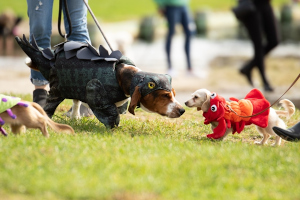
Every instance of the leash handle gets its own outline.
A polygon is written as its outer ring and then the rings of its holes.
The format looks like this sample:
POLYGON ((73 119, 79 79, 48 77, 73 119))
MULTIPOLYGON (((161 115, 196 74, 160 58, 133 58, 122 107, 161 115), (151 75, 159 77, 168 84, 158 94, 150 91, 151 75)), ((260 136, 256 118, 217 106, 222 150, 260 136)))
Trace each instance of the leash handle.
POLYGON ((65 40, 71 35, 72 31, 71 19, 70 16, 68 6, 66 0, 59 0, 59 9, 58 24, 58 30, 60 35, 64 38, 65 38, 65 40), (62 9, 63 11, 62 7, 62 3, 64 3, 64 5, 66 13, 65 12, 69 26, 69 33, 67 34, 62 34, 61 31, 61 21, 62 9))
POLYGON ((273 106, 288 92, 294 85, 298 80, 300 77, 300 73, 299 73, 295 80, 293 82, 285 92, 273 103, 267 108, 253 115, 249 116, 242 116, 236 113, 230 106, 230 105, 227 104, 226 107, 232 112, 236 115, 242 118, 247 118, 254 117, 261 114, 266 111, 273 106))
POLYGON ((112 52, 113 50, 105 35, 100 26, 96 18, 91 9, 86 1, 87 0, 83 0, 83 1, 85 4, 90 13, 96 24, 102 35, 109 47, 112 52))

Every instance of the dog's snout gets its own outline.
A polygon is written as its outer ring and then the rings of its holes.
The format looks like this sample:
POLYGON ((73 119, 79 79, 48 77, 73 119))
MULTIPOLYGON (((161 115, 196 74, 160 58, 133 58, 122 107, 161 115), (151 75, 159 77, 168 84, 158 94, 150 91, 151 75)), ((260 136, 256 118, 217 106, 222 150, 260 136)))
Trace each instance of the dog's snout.
POLYGON ((188 106, 188 101, 187 102, 186 100, 185 105, 188 106))
POLYGON ((183 113, 184 115, 185 109, 181 108, 179 111, 181 116, 183 113))

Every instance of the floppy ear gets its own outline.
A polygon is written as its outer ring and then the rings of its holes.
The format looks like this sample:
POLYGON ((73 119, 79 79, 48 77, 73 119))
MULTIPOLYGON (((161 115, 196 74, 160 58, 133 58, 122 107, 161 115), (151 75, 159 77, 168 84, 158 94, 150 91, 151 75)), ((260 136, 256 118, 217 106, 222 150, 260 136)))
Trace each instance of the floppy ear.
POLYGON ((134 91, 131 97, 130 105, 129 106, 128 110, 131 114, 135 115, 134 111, 136 107, 140 101, 141 97, 141 95, 139 91, 139 87, 137 86, 136 86, 134 91))
POLYGON ((210 96, 207 92, 206 94, 206 98, 201 107, 201 109, 203 112, 207 112, 210 107, 210 96))
POLYGON ((172 88, 172 91, 175 98, 176 94, 176 93, 174 88, 172 88))

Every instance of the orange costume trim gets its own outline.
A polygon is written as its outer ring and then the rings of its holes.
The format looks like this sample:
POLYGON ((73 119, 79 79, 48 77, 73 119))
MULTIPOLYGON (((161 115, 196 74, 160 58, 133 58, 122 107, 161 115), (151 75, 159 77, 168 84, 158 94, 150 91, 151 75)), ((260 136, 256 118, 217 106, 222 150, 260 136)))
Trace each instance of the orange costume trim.
POLYGON ((236 122, 245 121, 249 121, 250 119, 250 117, 246 118, 242 118, 237 115, 244 116, 248 116, 252 115, 253 111, 253 105, 252 105, 250 100, 242 99, 243 100, 228 102, 226 102, 238 115, 229 110, 226 109, 225 111, 224 118, 231 121, 236 122))

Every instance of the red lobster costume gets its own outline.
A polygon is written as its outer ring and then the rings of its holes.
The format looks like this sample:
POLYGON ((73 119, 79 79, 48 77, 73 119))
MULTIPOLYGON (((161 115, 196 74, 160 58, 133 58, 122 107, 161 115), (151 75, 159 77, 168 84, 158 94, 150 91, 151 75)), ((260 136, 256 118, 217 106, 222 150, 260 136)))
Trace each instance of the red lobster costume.
POLYGON ((230 98, 231 102, 227 102, 223 97, 219 96, 215 93, 212 93, 210 101, 210 109, 206 112, 202 113, 205 118, 204 124, 208 124, 212 122, 218 122, 218 127, 214 128, 212 134, 207 135, 208 138, 218 139, 222 137, 225 133, 227 128, 233 128, 232 134, 236 132, 240 133, 244 129, 245 125, 249 125, 254 124, 260 127, 264 128, 268 126, 268 122, 269 110, 270 103, 266 100, 262 93, 257 89, 253 89, 248 93, 244 99, 239 100, 232 97, 230 98), (257 116, 247 117, 246 116, 254 115, 265 109, 268 109, 257 116))

